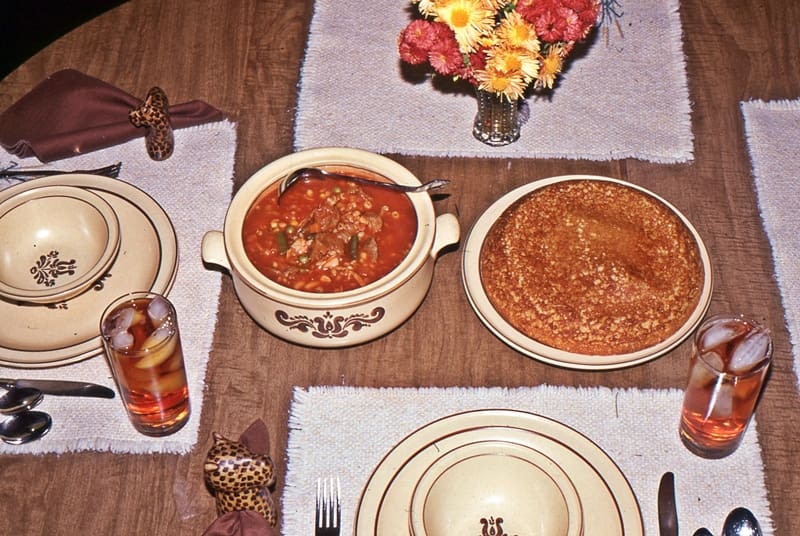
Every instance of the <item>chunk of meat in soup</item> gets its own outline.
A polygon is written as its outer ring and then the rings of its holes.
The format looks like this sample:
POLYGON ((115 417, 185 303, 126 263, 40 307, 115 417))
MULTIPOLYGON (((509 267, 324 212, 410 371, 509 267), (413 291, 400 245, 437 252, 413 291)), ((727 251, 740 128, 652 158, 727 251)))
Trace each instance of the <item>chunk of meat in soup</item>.
POLYGON ((334 265, 329 262, 324 263, 325 267, 338 266, 338 258, 344 255, 345 251, 346 243, 344 239, 335 233, 327 232, 321 232, 316 234, 315 238, 312 242, 310 253, 310 261, 315 262, 329 258, 333 261, 337 261, 334 265))
POLYGON ((306 222, 301 225, 301 229, 305 232, 309 233, 328 232, 335 230, 340 220, 340 212, 334 207, 324 204, 315 208, 309 216, 306 222))
POLYGON ((367 257, 367 259, 374 262, 378 259, 378 248, 377 241, 372 237, 367 237, 361 241, 360 248, 360 252, 365 254, 367 257))
POLYGON ((380 215, 373 212, 366 212, 361 215, 361 221, 368 229, 374 233, 380 232, 383 225, 383 221, 380 215))

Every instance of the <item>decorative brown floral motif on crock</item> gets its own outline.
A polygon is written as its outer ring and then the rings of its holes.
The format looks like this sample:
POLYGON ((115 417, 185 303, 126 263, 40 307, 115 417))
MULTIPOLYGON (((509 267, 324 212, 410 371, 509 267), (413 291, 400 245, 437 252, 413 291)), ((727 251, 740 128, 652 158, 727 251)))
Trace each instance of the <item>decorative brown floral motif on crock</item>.
POLYGON ((45 255, 41 255, 36 264, 30 268, 30 272, 34 277, 36 284, 43 285, 47 287, 51 287, 55 286, 57 278, 62 275, 74 275, 77 267, 75 259, 65 261, 59 259, 59 252, 54 250, 45 255))
POLYGON ((344 338, 352 331, 357 331, 375 324, 385 316, 385 309, 381 307, 376 307, 369 314, 359 313, 348 316, 334 315, 327 310, 322 316, 311 318, 305 315, 291 316, 283 310, 276 311, 275 316, 279 323, 291 329, 295 329, 304 333, 308 333, 317 338, 344 338))
POLYGON ((480 536, 511 536, 502 529, 502 523, 504 522, 503 518, 499 517, 496 518, 492 517, 487 518, 481 518, 480 522, 482 526, 482 531, 480 536))

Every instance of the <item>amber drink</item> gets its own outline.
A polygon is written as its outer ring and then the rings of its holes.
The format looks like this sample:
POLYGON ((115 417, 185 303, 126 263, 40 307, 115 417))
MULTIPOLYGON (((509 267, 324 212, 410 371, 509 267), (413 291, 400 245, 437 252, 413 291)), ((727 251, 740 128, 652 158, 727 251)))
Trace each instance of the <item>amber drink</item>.
POLYGON ((120 297, 111 304, 103 314, 100 327, 107 358, 131 422, 138 431, 146 435, 159 436, 170 434, 181 428, 189 418, 190 407, 182 347, 175 309, 167 299, 154 293, 140 292, 120 297))
POLYGON ((687 449, 704 458, 719 458, 727 456, 737 449, 754 412, 772 358, 772 342, 768 330, 742 316, 716 316, 705 322, 698 330, 694 338, 688 383, 684 397, 680 426, 680 436, 687 449))

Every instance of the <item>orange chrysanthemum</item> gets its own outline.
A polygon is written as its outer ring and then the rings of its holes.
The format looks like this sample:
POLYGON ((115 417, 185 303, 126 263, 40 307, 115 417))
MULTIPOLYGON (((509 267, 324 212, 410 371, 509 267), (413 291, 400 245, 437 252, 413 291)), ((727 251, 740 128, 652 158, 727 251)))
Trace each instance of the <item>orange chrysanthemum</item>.
POLYGON ((435 20, 446 24, 452 29, 459 44, 460 49, 464 54, 474 51, 478 46, 481 35, 491 32, 494 26, 494 11, 485 8, 480 0, 436 0, 434 4, 435 20))
POLYGON ((563 60, 562 51, 560 46, 551 46, 547 54, 542 59, 536 83, 536 87, 541 87, 552 88, 556 78, 563 68, 563 60))

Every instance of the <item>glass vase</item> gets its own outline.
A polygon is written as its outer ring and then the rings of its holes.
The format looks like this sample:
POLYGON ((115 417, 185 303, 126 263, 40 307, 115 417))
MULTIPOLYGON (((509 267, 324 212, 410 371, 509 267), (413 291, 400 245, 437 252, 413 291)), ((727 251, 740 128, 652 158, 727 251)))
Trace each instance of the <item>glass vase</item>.
POLYGON ((491 146, 503 146, 514 142, 520 137, 520 128, 519 105, 518 100, 508 100, 495 93, 476 88, 477 104, 478 108, 473 127, 473 134, 476 139, 491 146))

